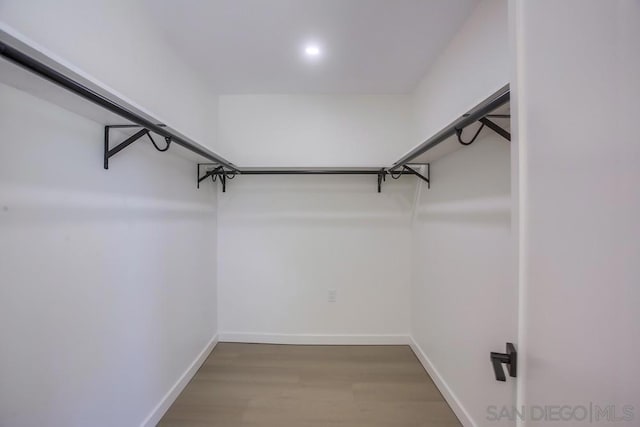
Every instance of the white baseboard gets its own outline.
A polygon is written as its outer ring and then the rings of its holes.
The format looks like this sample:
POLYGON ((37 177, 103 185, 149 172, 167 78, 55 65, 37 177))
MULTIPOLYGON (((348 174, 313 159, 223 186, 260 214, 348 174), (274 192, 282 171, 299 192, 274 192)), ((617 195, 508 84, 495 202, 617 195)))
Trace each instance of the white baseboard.
POLYGON ((166 412, 196 373, 201 366, 218 343, 218 335, 215 335, 210 341, 171 388, 164 396, 143 422, 140 427, 155 427, 157 424, 166 412))
POLYGON ((410 336, 410 346, 422 365, 430 376, 441 393, 460 421, 465 427, 476 427, 477 425, 472 419, 461 403, 458 398, 448 385, 435 367, 414 339, 410 336))
POLYGON ((409 335, 332 335, 310 334, 276 334, 227 332, 219 334, 219 342, 226 342, 251 343, 277 344, 312 345, 410 345, 411 341, 409 335))

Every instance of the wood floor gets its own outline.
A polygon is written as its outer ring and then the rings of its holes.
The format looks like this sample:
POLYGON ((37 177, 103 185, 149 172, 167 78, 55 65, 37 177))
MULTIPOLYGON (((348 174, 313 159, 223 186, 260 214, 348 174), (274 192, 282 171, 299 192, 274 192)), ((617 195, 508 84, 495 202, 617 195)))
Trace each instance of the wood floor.
POLYGON ((459 422, 408 346, 302 346, 219 343, 201 368, 160 422, 159 426, 192 427, 200 426, 251 427, 346 427, 383 426, 403 427, 460 426, 459 422))

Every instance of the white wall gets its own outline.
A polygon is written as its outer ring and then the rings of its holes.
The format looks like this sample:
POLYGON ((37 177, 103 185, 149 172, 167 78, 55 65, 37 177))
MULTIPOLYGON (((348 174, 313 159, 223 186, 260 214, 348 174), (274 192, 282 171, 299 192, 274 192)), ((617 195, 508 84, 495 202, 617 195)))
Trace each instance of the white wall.
POLYGON ((0 0, 0 24, 5 24, 29 38, 148 110, 164 122, 200 143, 212 146, 215 135, 215 123, 212 119, 215 112, 215 98, 205 83, 205 79, 190 69, 178 53, 162 40, 159 26, 171 24, 152 21, 141 0, 94 0, 90 2, 79 0, 0 0))
MULTIPOLYGON (((211 188, 195 190, 195 166, 173 153, 158 154, 148 143, 140 142, 113 158, 108 172, 102 169, 103 126, 2 85, 0 99, 0 272, 0 338, 0 425, 23 426, 43 425, 60 426, 137 426, 153 412, 161 415, 165 396, 183 376, 216 334, 216 194, 211 188)), ((216 131, 208 132, 207 105, 214 109, 205 86, 158 40, 154 24, 147 21, 134 1, 34 1, 26 2, 1 0, 0 23, 18 31, 161 117, 171 118, 170 125, 200 141, 216 131)))
MULTIPOLYGON (((222 339, 283 342, 406 342, 409 317, 410 236, 409 232, 411 208, 414 197, 415 178, 406 177, 397 182, 386 183, 381 194, 377 194, 377 176, 239 176, 229 184, 227 193, 219 195, 219 266, 220 329, 222 339), (337 289, 337 303, 328 303, 328 289, 337 289)), ((408 96, 294 96, 261 95, 257 96, 222 96, 220 103, 220 151, 242 164, 254 165, 327 166, 336 164, 382 166, 408 149, 411 143, 410 106, 408 96)))
MULTIPOLYGON (((520 354, 519 403, 526 405, 616 405, 616 416, 623 417, 622 405, 635 405, 634 420, 615 423, 600 419, 598 425, 638 425, 640 418, 640 346, 639 342, 640 272, 640 194, 638 190, 640 150, 637 127, 640 93, 640 3, 632 0, 606 1, 514 1, 517 51, 515 81, 520 141, 521 259, 520 354)), ((544 425, 567 425, 567 421, 551 422, 544 425)), ((583 423, 575 422, 570 425, 588 425, 588 420, 583 423)), ((522 425, 539 425, 529 420, 522 425)))
POLYGON ((168 154, 162 156, 146 143, 133 146, 113 159, 109 172, 102 169, 102 126, 8 87, 0 86, 0 126, 3 136, 0 146, 0 270, 3 276, 0 291, 0 334, 3 343, 0 355, 0 425, 15 426, 49 425, 54 426, 138 426, 191 364, 216 333, 216 300, 215 279, 216 201, 212 189, 195 190, 193 163, 168 154))
MULTIPOLYGON (((517 292, 512 254, 510 179, 510 144, 486 129, 472 146, 461 148, 431 164, 432 189, 421 186, 412 233, 414 250, 411 307, 411 330, 414 346, 452 407, 464 425, 486 425, 487 405, 512 405, 515 382, 497 383, 489 361, 490 351, 504 352, 505 341, 516 342, 517 320, 517 292)), ((508 20, 506 0, 486 0, 481 2, 426 76, 415 94, 416 132, 424 140, 507 83, 509 76, 508 20)))
POLYGON ((508 23, 507 0, 481 0, 473 12, 430 69, 419 85, 414 95, 414 114, 416 121, 417 140, 425 140, 509 82, 510 59, 508 47, 508 23))
POLYGON ((244 166, 377 166, 388 166, 416 142, 412 138, 409 116, 411 112, 410 96, 405 95, 224 95, 219 98, 220 136, 216 148, 227 157, 244 166))
POLYGON ((508 142, 488 133, 486 137, 480 138, 472 145, 436 161, 431 166, 432 189, 422 188, 414 226, 414 277, 412 297, 412 335, 415 341, 473 422, 483 426, 488 405, 512 404, 513 385, 496 382, 489 360, 489 352, 494 351, 504 352, 505 341, 514 341, 516 334, 516 287, 513 280, 511 244, 510 153, 508 142))

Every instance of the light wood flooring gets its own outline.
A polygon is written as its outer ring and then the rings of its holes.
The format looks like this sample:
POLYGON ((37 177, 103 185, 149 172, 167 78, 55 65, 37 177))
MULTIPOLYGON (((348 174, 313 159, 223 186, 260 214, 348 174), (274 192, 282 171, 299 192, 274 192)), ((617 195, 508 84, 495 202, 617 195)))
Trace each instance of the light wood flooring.
POLYGON ((228 427, 348 427, 393 427, 439 427, 460 426, 459 422, 411 350, 408 346, 305 346, 219 343, 195 376, 158 424, 167 427, 223 426, 228 427))

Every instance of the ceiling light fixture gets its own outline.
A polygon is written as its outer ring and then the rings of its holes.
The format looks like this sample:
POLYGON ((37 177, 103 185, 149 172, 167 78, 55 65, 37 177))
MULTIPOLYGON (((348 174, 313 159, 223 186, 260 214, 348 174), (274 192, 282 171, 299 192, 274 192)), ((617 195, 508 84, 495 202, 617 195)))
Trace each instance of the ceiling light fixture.
POLYGON ((307 45, 304 50, 307 57, 314 58, 319 57, 321 54, 321 50, 319 46, 317 45, 307 45))

